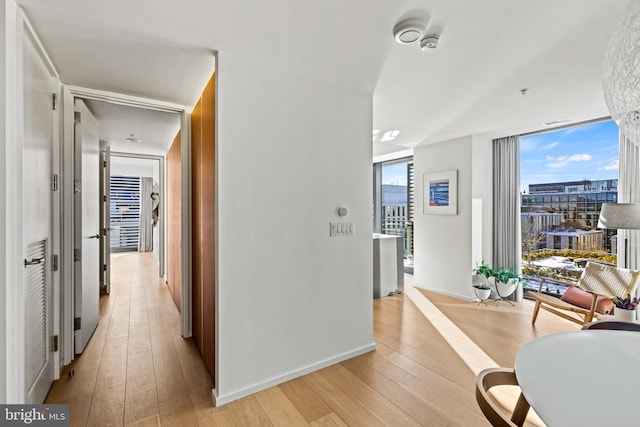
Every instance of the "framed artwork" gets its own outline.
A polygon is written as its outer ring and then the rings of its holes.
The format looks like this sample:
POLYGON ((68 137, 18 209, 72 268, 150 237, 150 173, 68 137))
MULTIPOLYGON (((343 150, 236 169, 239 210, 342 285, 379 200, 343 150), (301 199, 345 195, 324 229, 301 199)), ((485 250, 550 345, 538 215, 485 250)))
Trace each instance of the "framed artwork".
POLYGON ((457 215, 457 170, 444 171, 424 174, 423 179, 423 214, 457 215))

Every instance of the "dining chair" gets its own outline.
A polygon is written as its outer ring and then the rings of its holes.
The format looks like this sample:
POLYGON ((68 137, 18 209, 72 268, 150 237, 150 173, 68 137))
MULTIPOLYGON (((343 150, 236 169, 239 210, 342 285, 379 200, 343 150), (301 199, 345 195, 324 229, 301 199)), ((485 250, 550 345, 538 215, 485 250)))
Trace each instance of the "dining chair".
POLYGON ((605 329, 610 330, 620 330, 633 331, 640 332, 640 323, 628 322, 613 320, 602 320, 600 321, 596 321, 586 324, 582 327, 582 331, 583 330, 605 329))
POLYGON ((497 402, 490 396, 489 391, 492 387, 513 385, 517 386, 518 384, 514 369, 501 367, 499 368, 489 368, 482 371, 477 376, 475 393, 478 404, 481 410, 489 422, 495 427, 519 427, 523 425, 530 408, 529 404, 521 393, 512 412, 507 414, 497 402))

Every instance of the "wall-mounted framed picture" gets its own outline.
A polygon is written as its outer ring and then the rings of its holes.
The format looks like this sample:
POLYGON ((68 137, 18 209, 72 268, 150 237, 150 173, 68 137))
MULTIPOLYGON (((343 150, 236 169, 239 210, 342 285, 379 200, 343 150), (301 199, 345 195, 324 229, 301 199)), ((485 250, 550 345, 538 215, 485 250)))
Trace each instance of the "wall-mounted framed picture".
POLYGON ((431 173, 425 173, 423 177, 423 214, 457 215, 457 170, 448 170, 444 171, 431 173))

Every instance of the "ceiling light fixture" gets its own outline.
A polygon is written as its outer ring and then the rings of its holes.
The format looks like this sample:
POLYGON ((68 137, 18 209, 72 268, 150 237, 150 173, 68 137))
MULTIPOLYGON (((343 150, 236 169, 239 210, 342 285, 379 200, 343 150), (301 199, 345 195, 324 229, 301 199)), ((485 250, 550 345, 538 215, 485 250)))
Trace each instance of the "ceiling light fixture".
POLYGON ((399 22, 394 26, 393 31, 394 38, 398 44, 410 44, 416 42, 422 37, 426 30, 426 24, 422 20, 415 18, 411 18, 399 22))
POLYGON ((400 131, 398 130, 393 130, 385 132, 381 139, 381 142, 387 142, 395 140, 398 135, 399 135, 400 131))
POLYGON ((436 34, 429 34, 420 40, 420 44, 422 51, 425 51, 429 49, 433 49, 437 48, 439 39, 439 36, 436 34))
POLYGON ((553 126, 565 123, 571 122, 574 120, 571 118, 567 118, 565 119, 561 119, 547 122, 543 123, 546 126, 553 126))

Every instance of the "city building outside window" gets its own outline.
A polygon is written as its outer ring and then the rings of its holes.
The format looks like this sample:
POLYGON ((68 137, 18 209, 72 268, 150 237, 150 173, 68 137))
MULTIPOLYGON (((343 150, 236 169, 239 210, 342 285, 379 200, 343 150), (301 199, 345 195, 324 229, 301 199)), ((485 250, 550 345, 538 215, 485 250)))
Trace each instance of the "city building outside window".
MULTIPOLYGON (((523 270, 525 274, 577 280, 587 260, 591 259, 616 264, 616 230, 604 230, 596 228, 602 203, 616 203, 618 190, 619 134, 617 125, 611 120, 601 120, 553 131, 530 134, 520 138, 521 165, 521 223, 523 250, 523 270)), ((547 292, 560 296, 565 288, 550 285, 547 292)))
POLYGON ((413 158, 405 158, 397 160, 374 164, 374 230, 383 234, 403 236, 404 240, 404 249, 405 271, 412 272, 413 265, 413 213, 414 209, 413 198, 413 158))

